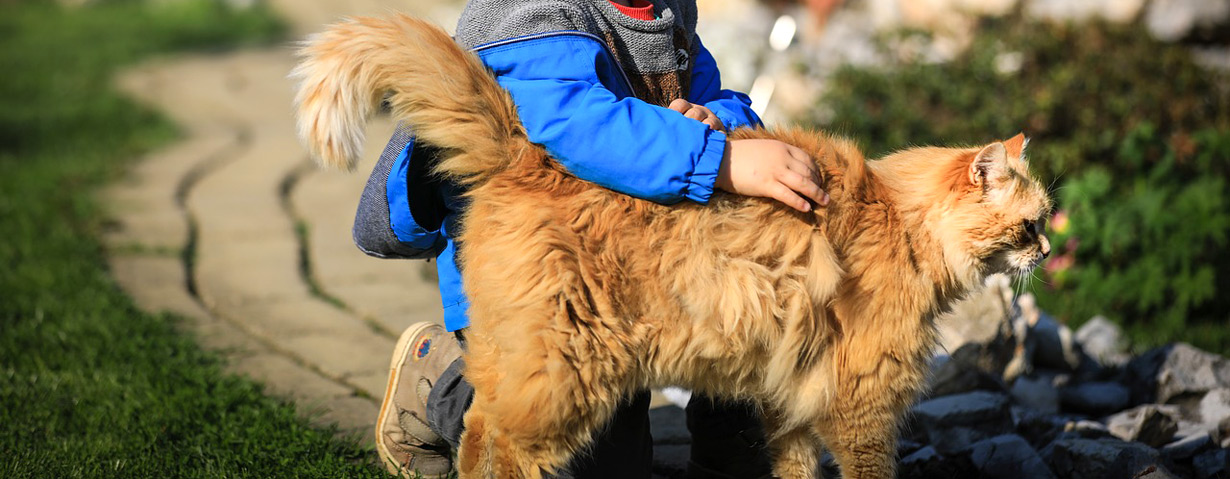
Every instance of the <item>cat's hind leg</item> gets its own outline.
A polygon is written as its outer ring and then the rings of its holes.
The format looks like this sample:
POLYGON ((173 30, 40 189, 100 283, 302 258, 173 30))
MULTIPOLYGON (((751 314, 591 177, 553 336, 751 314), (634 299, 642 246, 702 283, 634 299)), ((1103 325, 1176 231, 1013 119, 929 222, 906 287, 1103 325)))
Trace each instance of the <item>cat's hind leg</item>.
POLYGON ((458 463, 462 479, 538 478, 565 468, 577 454, 587 446, 620 406, 626 393, 627 359, 603 354, 611 348, 598 338, 602 328, 564 327, 577 309, 564 304, 551 308, 551 313, 520 311, 506 317, 547 318, 547 322, 526 320, 481 324, 473 327, 465 372, 476 392, 466 416, 458 463))
MULTIPOLYGON (((476 395, 465 418, 465 429, 462 434, 457 468, 461 479, 539 479, 562 470, 569 465, 574 457, 588 445, 596 434, 612 417, 620 402, 613 391, 606 401, 600 398, 582 403, 567 401, 554 401, 568 396, 563 395, 529 398, 523 394, 508 401, 476 395)), ((517 394, 510 391, 509 397, 517 394)))
POLYGON ((465 426, 458 455, 458 471, 460 479, 543 479, 543 469, 550 469, 554 461, 543 456, 540 451, 535 451, 528 448, 514 436, 501 429, 481 404, 473 404, 466 415, 465 426))

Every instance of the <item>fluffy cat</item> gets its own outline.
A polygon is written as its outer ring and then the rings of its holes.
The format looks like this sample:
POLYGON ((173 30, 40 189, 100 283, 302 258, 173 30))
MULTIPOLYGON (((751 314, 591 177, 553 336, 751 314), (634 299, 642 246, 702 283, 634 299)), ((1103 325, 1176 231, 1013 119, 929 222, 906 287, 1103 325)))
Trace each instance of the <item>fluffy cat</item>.
POLYGON ((923 387, 936 338, 934 318, 994 272, 1027 273, 1050 252, 1041 225, 1051 206, 1043 187, 1027 173, 1022 136, 973 148, 913 148, 867 162, 850 140, 798 128, 735 131, 730 138, 775 138, 808 151, 819 165, 831 205, 803 214, 771 200, 715 193, 710 203, 665 206, 615 193, 569 175, 539 146, 528 141, 513 104, 475 56, 458 48, 443 30, 405 15, 386 19, 358 18, 332 27, 303 46, 297 71, 300 133, 314 154, 326 165, 352 167, 361 144, 363 121, 388 91, 395 118, 413 124, 419 139, 446 151, 434 170, 466 185, 470 202, 458 241, 471 315, 466 374, 476 390, 458 458, 461 478, 538 478, 567 464, 630 392, 663 385, 680 385, 713 395, 754 400, 762 408, 778 478, 815 478, 820 447, 831 450, 846 478, 883 478, 895 475, 897 434, 900 420, 923 387))

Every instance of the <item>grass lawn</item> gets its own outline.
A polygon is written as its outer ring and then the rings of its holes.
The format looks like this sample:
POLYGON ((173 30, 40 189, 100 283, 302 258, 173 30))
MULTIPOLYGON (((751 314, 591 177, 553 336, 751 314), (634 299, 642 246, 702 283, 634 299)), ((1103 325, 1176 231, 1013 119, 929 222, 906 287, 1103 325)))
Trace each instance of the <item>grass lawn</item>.
POLYGON ((117 178, 132 159, 175 138, 173 124, 119 96, 110 86, 115 69, 153 54, 188 49, 211 49, 277 40, 281 28, 268 12, 258 8, 234 12, 219 2, 196 0, 97 2, 0 1, 0 197, 0 477, 96 478, 107 477, 388 477, 366 463, 369 453, 351 442, 333 440, 331 432, 312 428, 287 404, 265 397, 257 384, 223 373, 218 360, 175 329, 173 319, 139 312, 108 276, 98 235, 104 221, 94 197, 100 186, 117 178), (86 3, 85 7, 65 8, 60 3, 86 3))

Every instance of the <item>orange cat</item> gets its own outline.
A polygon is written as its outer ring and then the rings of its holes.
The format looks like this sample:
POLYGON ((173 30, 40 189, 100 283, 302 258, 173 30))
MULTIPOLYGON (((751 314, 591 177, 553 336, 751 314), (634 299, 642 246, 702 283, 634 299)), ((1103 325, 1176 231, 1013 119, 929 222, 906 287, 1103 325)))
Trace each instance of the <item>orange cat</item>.
POLYGON ((762 408, 778 478, 815 478, 821 445, 831 450, 847 479, 893 477, 900 418, 923 388, 935 337, 934 318, 993 272, 1025 274, 1050 252, 1041 224, 1051 206, 1043 188, 1026 172, 1022 136, 976 148, 914 148, 868 162, 848 140, 799 129, 736 131, 730 138, 775 138, 804 149, 818 161, 831 204, 804 214, 770 200, 715 193, 710 204, 664 206, 622 195, 572 177, 525 136, 512 102, 474 56, 459 49, 443 31, 406 15, 386 20, 362 18, 335 26, 303 48, 298 101, 301 135, 324 164, 349 168, 357 157, 364 119, 388 90, 395 117, 413 124, 420 139, 447 151, 435 170, 467 185, 471 204, 458 241, 471 317, 466 374, 476 391, 458 455, 461 478, 538 478, 567 464, 631 391, 678 384, 711 395, 755 400, 762 408))

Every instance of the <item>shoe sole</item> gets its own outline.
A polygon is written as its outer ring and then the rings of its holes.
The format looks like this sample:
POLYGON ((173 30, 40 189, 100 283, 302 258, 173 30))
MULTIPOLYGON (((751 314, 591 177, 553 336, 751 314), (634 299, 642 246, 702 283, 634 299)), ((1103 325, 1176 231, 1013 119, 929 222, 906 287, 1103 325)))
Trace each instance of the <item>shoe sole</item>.
POLYGON ((399 382, 400 372, 408 356, 407 351, 412 346, 410 341, 435 323, 422 322, 404 331, 398 340, 390 364, 390 372, 385 394, 380 408, 375 430, 376 444, 379 455, 387 470, 392 474, 397 475, 402 471, 398 466, 384 459, 392 456, 392 454, 384 444, 382 434, 383 425, 391 411, 392 405, 393 390, 399 382))

